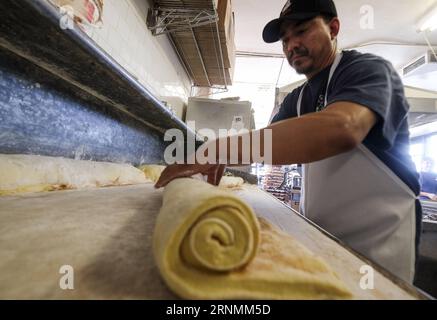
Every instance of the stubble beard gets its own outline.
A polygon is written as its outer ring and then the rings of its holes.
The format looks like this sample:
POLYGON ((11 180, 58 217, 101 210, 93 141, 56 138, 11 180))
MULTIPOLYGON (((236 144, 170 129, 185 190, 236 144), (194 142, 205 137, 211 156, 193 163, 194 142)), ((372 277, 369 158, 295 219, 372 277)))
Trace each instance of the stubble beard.
POLYGON ((290 65, 298 74, 302 74, 306 75, 312 73, 314 70, 314 68, 312 64, 310 64, 307 66, 306 66, 299 64, 294 63, 294 65, 291 60, 288 60, 288 61, 290 65))
POLYGON ((287 57, 289 64, 298 74, 305 74, 303 75, 309 74, 314 71, 314 67, 312 63, 305 67, 303 64, 297 64, 292 62, 292 59, 294 55, 298 55, 307 59, 311 59, 308 50, 305 48, 301 48, 303 49, 298 50, 291 54, 288 54, 287 57))

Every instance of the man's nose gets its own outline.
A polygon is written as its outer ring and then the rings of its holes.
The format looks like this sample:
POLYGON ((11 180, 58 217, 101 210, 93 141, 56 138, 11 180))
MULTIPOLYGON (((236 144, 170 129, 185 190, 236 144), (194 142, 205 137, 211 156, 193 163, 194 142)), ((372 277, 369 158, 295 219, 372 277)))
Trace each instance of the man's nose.
POLYGON ((299 49, 299 41, 298 43, 297 39, 290 39, 285 43, 284 44, 284 51, 287 55, 292 54, 298 47, 299 49))

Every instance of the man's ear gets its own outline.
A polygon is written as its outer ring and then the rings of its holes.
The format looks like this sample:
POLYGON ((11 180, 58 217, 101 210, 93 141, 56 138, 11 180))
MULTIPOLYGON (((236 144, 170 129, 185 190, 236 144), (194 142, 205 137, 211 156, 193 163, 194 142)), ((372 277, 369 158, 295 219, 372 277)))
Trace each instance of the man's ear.
POLYGON ((338 18, 336 17, 332 19, 329 25, 331 37, 331 40, 333 40, 338 36, 340 29, 340 22, 338 18))

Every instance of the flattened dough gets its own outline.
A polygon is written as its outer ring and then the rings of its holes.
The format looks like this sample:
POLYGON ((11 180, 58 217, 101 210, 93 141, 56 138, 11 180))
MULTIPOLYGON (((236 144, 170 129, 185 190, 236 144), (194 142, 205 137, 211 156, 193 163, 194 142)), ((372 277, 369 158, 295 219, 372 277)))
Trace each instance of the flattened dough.
POLYGON ((193 299, 336 299, 349 298, 351 294, 344 284, 324 261, 312 253, 292 237, 284 233, 264 220, 258 220, 253 211, 246 203, 227 190, 222 190, 199 180, 182 178, 174 180, 165 187, 162 207, 158 216, 153 237, 153 247, 155 260, 162 276, 169 288, 182 298, 193 299))
POLYGON ((148 164, 150 165, 143 165, 138 168, 142 171, 147 179, 149 179, 155 183, 159 180, 161 174, 166 167, 167 166, 159 165, 153 165, 148 164))
POLYGON ((148 182, 141 171, 131 165, 68 159, 64 158, 29 155, 12 155, 0 154, 0 195, 7 195, 19 193, 49 191, 67 189, 76 189, 144 183, 148 182))
POLYGON ((239 177, 227 176, 223 176, 220 181, 219 186, 225 188, 236 188, 241 187, 244 183, 244 182, 243 178, 239 177))

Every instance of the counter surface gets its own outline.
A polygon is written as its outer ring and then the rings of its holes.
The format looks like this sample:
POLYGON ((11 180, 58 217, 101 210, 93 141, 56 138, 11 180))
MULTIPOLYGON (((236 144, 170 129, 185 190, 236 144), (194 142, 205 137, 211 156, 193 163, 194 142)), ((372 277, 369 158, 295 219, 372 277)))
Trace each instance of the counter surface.
MULTIPOLYGON (((152 184, 117 187, 80 191, 76 190, 15 196, 0 198, 0 299, 172 299, 176 298, 165 286, 154 263, 152 252, 152 236, 156 217, 162 203, 162 190, 155 190, 152 184), (61 290, 59 284, 61 277, 60 268, 65 265, 72 266, 74 271, 74 290, 61 290)), ((234 191, 251 205, 258 215, 266 218, 294 237, 315 253, 325 259, 345 282, 357 299, 406 299, 425 298, 420 292, 382 272, 375 271, 375 290, 362 290, 359 285, 361 277, 360 268, 368 263, 271 196, 254 186, 245 185, 243 189, 234 191)))

